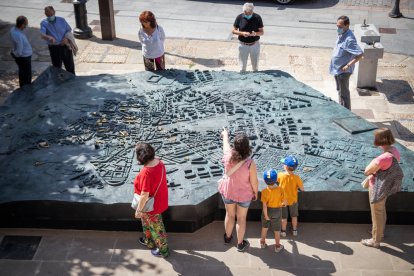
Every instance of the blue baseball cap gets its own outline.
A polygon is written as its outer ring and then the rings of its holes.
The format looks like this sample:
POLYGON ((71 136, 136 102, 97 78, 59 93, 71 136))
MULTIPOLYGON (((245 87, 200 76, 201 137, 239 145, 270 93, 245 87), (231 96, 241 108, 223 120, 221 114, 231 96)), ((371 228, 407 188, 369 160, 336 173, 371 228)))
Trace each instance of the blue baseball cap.
POLYGON ((279 161, 281 162, 285 165, 289 167, 291 167, 296 168, 298 165, 298 161, 296 157, 292 155, 289 155, 279 161))
POLYGON ((277 183, 277 174, 276 170, 272 169, 270 169, 263 172, 263 176, 265 183, 269 185, 277 183))

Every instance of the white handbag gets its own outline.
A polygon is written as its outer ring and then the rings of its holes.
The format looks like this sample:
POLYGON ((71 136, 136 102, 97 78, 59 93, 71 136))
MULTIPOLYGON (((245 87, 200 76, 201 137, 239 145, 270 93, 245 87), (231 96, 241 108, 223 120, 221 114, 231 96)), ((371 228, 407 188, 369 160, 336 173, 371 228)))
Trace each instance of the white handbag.
POLYGON ((368 189, 369 187, 369 182, 370 176, 367 176, 361 183, 362 188, 364 189, 368 189))

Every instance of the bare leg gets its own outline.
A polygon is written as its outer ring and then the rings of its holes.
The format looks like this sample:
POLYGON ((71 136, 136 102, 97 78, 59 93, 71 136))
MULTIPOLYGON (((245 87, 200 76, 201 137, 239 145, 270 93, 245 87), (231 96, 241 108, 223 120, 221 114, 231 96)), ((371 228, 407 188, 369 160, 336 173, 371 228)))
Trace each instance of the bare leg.
POLYGON ((282 231, 286 231, 287 225, 287 219, 282 219, 282 231))
POLYGON ((261 231, 261 243, 263 244, 265 243, 267 234, 268 228, 262 228, 261 231))
POLYGON ((237 218, 236 230, 237 234, 238 244, 242 243, 243 242, 246 226, 246 219, 248 208, 244 208, 239 206, 237 206, 236 214, 237 218))
POLYGON ((276 246, 279 246, 280 244, 280 231, 274 231, 275 241, 276 246))
POLYGON ((291 218, 292 220, 292 226, 293 230, 297 230, 297 224, 298 222, 297 217, 293 217, 291 218))
POLYGON ((236 215, 236 204, 225 204, 226 212, 226 214, 224 222, 225 232, 227 237, 230 238, 232 234, 234 228, 236 215))

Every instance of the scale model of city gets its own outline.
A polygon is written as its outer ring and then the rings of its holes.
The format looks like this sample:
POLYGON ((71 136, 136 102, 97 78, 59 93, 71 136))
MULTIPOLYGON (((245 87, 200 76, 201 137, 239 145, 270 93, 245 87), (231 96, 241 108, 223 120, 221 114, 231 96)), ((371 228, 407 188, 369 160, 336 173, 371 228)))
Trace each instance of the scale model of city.
MULTIPOLYGON (((0 166, 2 170, 0 202, 27 200, 53 200, 82 202, 123 203, 129 202, 133 193, 133 180, 141 168, 137 163, 134 149, 136 144, 142 142, 150 143, 156 150, 156 154, 166 164, 170 205, 196 204, 217 193, 217 181, 223 174, 221 129, 228 127, 231 139, 239 132, 245 132, 249 137, 252 149, 252 158, 257 164, 261 190, 265 185, 261 177, 264 170, 273 168, 280 172, 284 168, 279 160, 287 155, 295 155, 300 162, 296 172, 302 178, 307 191, 361 191, 364 167, 382 151, 373 146, 373 131, 377 126, 357 116, 322 94, 281 71, 268 71, 244 74, 233 72, 167 70, 159 73, 144 72, 121 75, 103 75, 75 78, 63 71, 50 68, 40 76, 31 90, 15 92, 0 109, 1 136, 0 141, 0 166)), ((401 165, 405 174, 402 192, 414 192, 413 170, 408 164, 414 164, 414 154, 397 143, 402 155, 401 165)))

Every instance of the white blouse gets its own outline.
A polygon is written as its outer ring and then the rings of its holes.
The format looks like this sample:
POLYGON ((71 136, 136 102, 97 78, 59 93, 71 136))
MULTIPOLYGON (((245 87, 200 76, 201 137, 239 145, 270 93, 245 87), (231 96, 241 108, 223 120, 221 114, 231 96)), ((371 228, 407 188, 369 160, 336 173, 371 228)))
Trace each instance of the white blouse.
POLYGON ((165 34, 163 29, 161 26, 157 25, 155 30, 154 31, 151 35, 146 34, 142 28, 142 26, 140 29, 138 33, 138 37, 140 42, 142 46, 142 53, 145 58, 149 58, 152 59, 157 58, 163 55, 164 53, 164 48, 165 34))

